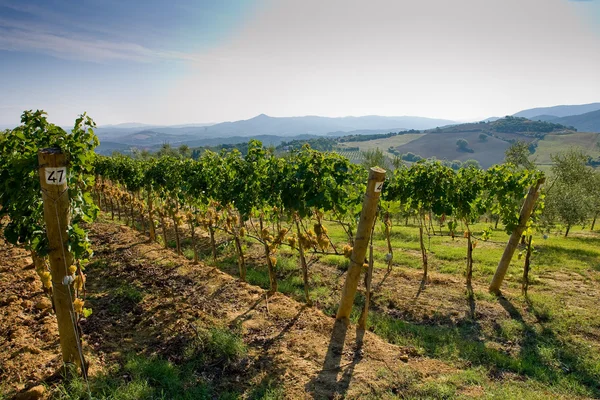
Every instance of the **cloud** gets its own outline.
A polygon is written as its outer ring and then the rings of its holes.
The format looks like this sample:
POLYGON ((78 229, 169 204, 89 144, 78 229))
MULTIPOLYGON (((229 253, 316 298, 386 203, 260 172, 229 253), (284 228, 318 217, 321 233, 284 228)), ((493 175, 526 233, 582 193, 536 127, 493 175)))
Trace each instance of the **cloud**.
POLYGON ((17 22, 0 18, 0 50, 28 52, 38 52, 61 58, 98 62, 119 61, 150 62, 160 60, 170 60, 193 61, 199 58, 187 53, 148 48, 132 42, 103 40, 53 29, 46 25, 42 24, 17 22))

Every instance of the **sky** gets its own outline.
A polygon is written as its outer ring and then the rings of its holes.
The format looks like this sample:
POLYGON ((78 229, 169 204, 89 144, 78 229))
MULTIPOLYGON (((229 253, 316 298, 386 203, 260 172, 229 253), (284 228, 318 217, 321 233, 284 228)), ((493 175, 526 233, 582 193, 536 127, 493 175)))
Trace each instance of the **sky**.
POLYGON ((217 122, 247 119, 262 113, 273 116, 319 115, 323 116, 406 115, 465 120, 507 115, 532 107, 600 102, 600 0, 171 0, 167 1, 77 0, 0 0, 0 126, 17 125, 24 109, 44 109, 53 123, 72 124, 77 115, 85 111, 100 125, 134 122, 160 125, 217 122))

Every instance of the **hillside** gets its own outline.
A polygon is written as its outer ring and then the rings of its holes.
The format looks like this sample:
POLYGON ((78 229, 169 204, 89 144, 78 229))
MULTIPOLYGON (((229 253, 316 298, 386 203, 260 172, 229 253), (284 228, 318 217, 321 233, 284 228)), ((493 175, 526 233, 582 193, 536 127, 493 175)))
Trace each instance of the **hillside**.
POLYGON ((591 104, 577 105, 560 105, 556 106, 535 108, 524 110, 514 114, 515 117, 522 117, 532 119, 537 119, 538 116, 546 116, 563 117, 588 113, 594 111, 600 110, 600 103, 589 103, 591 104))
POLYGON ((360 130, 385 130, 424 129, 453 123, 452 121, 417 117, 391 117, 371 116, 334 118, 314 116, 294 117, 272 117, 262 114, 251 119, 232 122, 225 122, 206 127, 205 126, 201 134, 205 137, 246 136, 266 135, 289 136, 294 136, 302 134, 323 135, 335 132, 346 132, 360 130))
POLYGON ((425 158, 434 157, 438 159, 451 161, 455 160, 464 161, 471 159, 477 160, 484 169, 503 161, 505 150, 515 141, 536 142, 550 133, 568 134, 573 132, 566 127, 557 123, 533 121, 524 118, 506 117, 495 121, 464 124, 428 130, 426 135, 395 148, 395 152, 401 154, 412 153, 425 158), (470 152, 458 149, 456 143, 460 138, 468 141, 470 152))
POLYGON ((554 134, 546 135, 544 139, 539 141, 535 152, 531 158, 537 163, 543 165, 550 165, 552 162, 551 155, 568 149, 572 147, 576 148, 585 152, 589 155, 595 158, 600 156, 600 148, 597 146, 600 141, 600 133, 579 132, 567 135, 556 135, 554 134))
POLYGON ((272 117, 262 114, 250 119, 203 126, 196 125, 173 127, 139 127, 135 124, 124 124, 124 126, 110 126, 98 128, 97 133, 100 139, 122 144, 137 144, 135 134, 141 134, 145 136, 151 131, 153 136, 158 138, 158 134, 169 135, 164 137, 165 141, 178 141, 185 142, 209 138, 246 137, 253 137, 264 135, 287 137, 302 135, 327 135, 338 136, 352 132, 356 134, 367 133, 378 133, 411 129, 421 130, 455 123, 449 120, 402 116, 397 117, 368 116, 335 118, 315 116, 291 117, 272 117))
POLYGON ((396 148, 397 152, 403 154, 411 152, 424 158, 428 158, 435 157, 441 160, 445 159, 450 161, 454 160, 465 161, 470 159, 474 159, 478 161, 482 168, 488 168, 493 165, 502 162, 504 158, 504 152, 511 144, 507 142, 493 137, 487 137, 486 142, 479 140, 480 131, 463 131, 461 132, 447 132, 442 134, 434 133, 427 134, 396 148), (467 139, 470 148, 474 151, 472 153, 459 150, 456 144, 458 139, 467 139))
POLYGON ((600 132, 600 109, 595 111, 578 115, 574 115, 550 120, 550 122, 557 123, 564 125, 571 126, 575 127, 578 131, 587 132, 600 132))

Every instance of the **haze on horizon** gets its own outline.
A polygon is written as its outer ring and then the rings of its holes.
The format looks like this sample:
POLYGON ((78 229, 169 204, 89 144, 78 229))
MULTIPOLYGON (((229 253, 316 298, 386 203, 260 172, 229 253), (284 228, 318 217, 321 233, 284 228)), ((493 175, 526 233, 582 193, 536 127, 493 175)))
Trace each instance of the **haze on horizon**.
POLYGON ((217 2, 206 0, 153 0, 137 3, 114 0, 65 1, 55 0, 0 0, 0 105, 0 125, 16 125, 23 109, 45 109, 54 123, 71 124, 78 113, 86 111, 101 125, 134 122, 162 125, 227 121, 251 118, 262 113, 272 116, 318 115, 322 116, 407 115, 462 120, 508 115, 522 109, 563 104, 580 104, 600 101, 600 0, 437 0, 423 1, 377 0, 369 1, 225 0, 217 2))

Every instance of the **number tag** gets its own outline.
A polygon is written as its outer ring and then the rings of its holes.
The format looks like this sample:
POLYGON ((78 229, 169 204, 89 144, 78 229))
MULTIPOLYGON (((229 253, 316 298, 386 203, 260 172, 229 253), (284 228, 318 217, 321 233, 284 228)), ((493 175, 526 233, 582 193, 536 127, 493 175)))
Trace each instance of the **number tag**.
POLYGON ((375 184, 374 192, 378 193, 382 191, 383 186, 384 182, 379 182, 375 184))
POLYGON ((46 184, 53 185, 60 185, 66 183, 66 167, 60 167, 56 168, 45 168, 45 174, 46 184))

